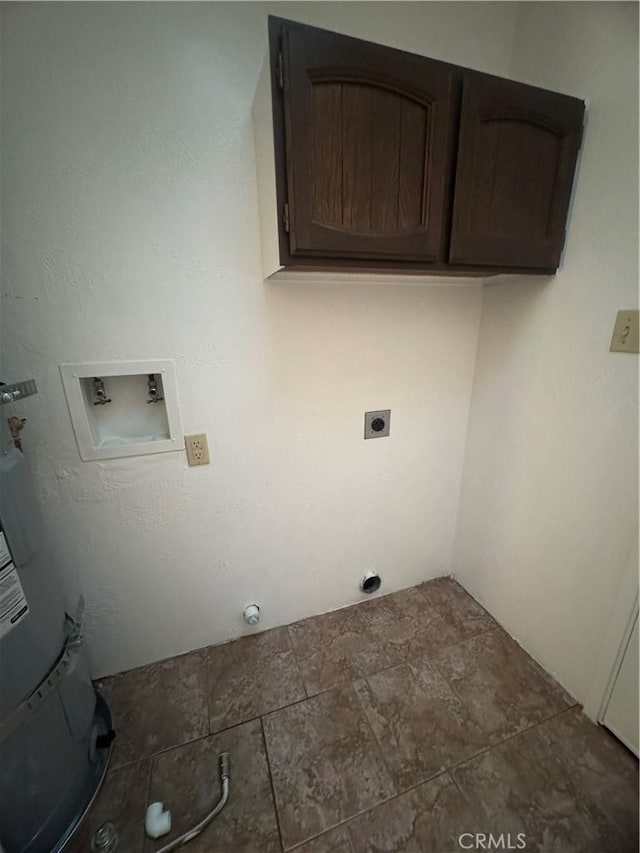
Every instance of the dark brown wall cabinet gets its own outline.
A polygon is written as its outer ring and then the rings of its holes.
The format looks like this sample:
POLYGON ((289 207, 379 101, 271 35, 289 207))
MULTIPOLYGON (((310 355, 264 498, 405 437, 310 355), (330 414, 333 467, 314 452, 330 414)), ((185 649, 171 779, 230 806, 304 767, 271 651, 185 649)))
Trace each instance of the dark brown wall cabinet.
MULTIPOLYGON (((465 275, 504 272, 550 273, 557 269, 564 241, 566 219, 582 129, 584 103, 578 99, 472 71, 457 66, 275 18, 269 18, 272 140, 256 131, 258 166, 261 157, 274 158, 273 188, 261 202, 277 207, 277 268, 402 271, 465 275)), ((269 239, 268 222, 262 240, 269 239)))
POLYGON ((453 264, 478 264, 497 267, 557 268, 565 239, 565 226, 577 156, 581 140, 584 103, 580 100, 507 80, 481 75, 463 75, 460 130, 457 146, 457 164, 449 261, 453 264))

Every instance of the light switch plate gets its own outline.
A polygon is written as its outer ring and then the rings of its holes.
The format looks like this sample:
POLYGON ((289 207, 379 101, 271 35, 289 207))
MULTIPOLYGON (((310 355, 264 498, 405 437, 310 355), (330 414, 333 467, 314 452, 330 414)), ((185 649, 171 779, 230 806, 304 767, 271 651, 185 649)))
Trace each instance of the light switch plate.
POLYGON ((193 434, 189 435, 185 435, 185 446, 187 454, 187 459, 189 466, 205 465, 210 463, 207 436, 207 434, 193 434))
POLYGON ((639 325, 640 313, 639 309, 626 309, 618 311, 611 342, 610 349, 611 352, 615 352, 640 353, 640 329, 639 325))
POLYGON ((365 412, 364 438, 369 439, 389 436, 390 430, 390 410, 378 410, 376 411, 365 412))

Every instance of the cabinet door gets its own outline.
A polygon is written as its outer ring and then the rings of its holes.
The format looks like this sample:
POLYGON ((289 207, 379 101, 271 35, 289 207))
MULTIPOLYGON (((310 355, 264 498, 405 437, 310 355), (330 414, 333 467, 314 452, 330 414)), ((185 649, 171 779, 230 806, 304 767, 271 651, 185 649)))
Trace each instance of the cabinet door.
POLYGON ((289 228, 288 243, 290 256, 349 259, 384 259, 427 262, 443 260, 447 205, 452 167, 452 75, 446 64, 306 26, 279 21, 283 66, 287 196, 289 228))
POLYGON ((584 103, 580 100, 511 81, 482 75, 468 74, 464 79, 451 241, 449 259, 452 263, 556 269, 558 265, 564 242, 565 226, 577 156, 581 140, 584 103))

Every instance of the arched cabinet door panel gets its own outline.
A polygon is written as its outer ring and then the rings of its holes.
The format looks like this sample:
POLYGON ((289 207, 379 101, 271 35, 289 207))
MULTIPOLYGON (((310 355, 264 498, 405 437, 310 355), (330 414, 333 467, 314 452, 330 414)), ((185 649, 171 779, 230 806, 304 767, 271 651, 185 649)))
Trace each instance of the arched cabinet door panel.
POLYGON ((425 263, 445 260, 447 224, 444 212, 450 209, 450 183, 454 156, 452 77, 449 65, 396 50, 309 27, 285 23, 280 29, 285 130, 289 252, 292 257, 401 260, 425 263))
POLYGON ((518 266, 553 269, 558 267, 565 237, 565 225, 582 131, 584 104, 581 100, 507 80, 478 74, 466 74, 464 79, 449 261, 455 264, 478 264, 497 267, 518 266))

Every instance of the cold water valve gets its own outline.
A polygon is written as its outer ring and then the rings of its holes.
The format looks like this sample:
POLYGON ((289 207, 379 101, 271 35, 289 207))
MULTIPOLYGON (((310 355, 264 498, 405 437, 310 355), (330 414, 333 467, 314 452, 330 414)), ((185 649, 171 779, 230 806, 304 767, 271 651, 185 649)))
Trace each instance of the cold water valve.
POLYGON ((164 397, 159 395, 158 382, 154 373, 149 373, 147 382, 148 395, 147 403, 155 403, 163 401, 164 397))
POLYGON ((108 404, 112 402, 111 399, 107 395, 103 378, 95 377, 93 381, 93 388, 94 396, 93 405, 95 406, 108 404))

